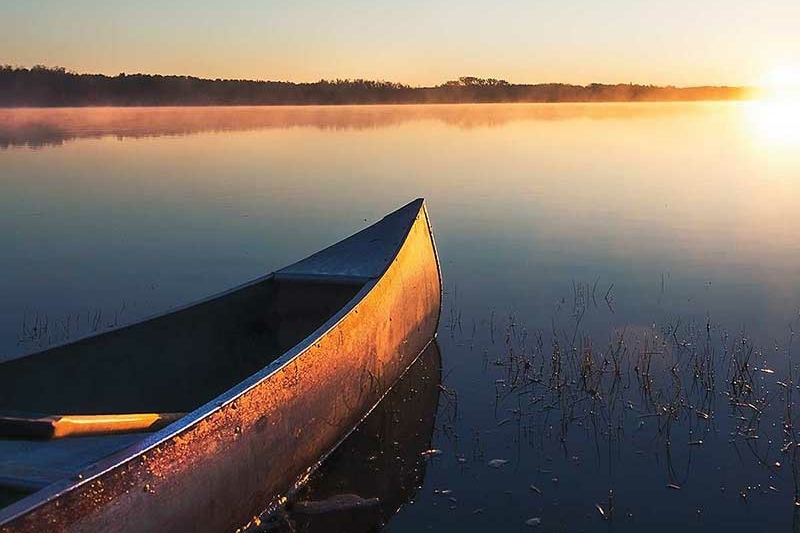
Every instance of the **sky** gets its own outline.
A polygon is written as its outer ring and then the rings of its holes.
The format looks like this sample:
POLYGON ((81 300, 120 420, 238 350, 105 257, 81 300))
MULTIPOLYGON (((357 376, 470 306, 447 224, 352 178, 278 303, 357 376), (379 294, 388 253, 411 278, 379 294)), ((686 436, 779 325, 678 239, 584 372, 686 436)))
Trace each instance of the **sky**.
POLYGON ((381 79, 428 86, 461 76, 495 77, 518 83, 558 82, 573 83, 643 83, 684 85, 757 84, 767 72, 800 61, 800 0, 637 0, 459 1, 383 0, 292 1, 276 0, 135 0, 0 0, 0 64, 62 66, 78 72, 183 74, 203 77, 311 81, 336 78, 381 79))

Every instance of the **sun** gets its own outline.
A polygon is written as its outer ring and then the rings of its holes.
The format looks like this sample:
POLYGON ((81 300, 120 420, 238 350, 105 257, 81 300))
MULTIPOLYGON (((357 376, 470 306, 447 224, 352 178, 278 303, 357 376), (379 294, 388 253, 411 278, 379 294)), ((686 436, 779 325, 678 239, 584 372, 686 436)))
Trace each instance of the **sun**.
POLYGON ((796 150, 800 143, 800 65, 785 65, 769 71, 759 82, 760 94, 759 99, 744 103, 744 110, 752 135, 772 148, 796 150))

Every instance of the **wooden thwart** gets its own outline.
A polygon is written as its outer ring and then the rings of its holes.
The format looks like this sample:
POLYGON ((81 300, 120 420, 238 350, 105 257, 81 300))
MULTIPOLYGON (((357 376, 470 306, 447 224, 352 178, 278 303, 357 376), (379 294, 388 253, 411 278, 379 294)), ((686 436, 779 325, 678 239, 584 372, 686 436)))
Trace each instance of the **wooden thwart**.
POLYGON ((115 434, 137 432, 155 431, 162 428, 183 417, 187 413, 133 413, 131 414, 70 415, 26 416, 20 415, 8 416, 0 415, 0 437, 5 438, 42 439, 53 439, 66 437, 115 434))

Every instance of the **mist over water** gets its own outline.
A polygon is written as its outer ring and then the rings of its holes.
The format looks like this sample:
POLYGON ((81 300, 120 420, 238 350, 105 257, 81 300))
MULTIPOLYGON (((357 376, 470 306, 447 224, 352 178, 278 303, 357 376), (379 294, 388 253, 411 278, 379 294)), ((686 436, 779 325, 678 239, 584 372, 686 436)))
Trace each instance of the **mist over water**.
POLYGON ((793 344, 800 306, 800 246, 795 236, 800 217, 798 147, 748 104, 679 104, 675 103, 232 108, 0 110, 0 355, 11 356, 155 313, 221 291, 292 262, 356 231, 414 197, 426 197, 442 264, 446 295, 439 335, 443 381, 430 449, 417 491, 404 490, 402 510, 388 522, 388 531, 505 529, 653 531, 766 528, 791 531, 795 523, 795 435, 797 367, 793 344))

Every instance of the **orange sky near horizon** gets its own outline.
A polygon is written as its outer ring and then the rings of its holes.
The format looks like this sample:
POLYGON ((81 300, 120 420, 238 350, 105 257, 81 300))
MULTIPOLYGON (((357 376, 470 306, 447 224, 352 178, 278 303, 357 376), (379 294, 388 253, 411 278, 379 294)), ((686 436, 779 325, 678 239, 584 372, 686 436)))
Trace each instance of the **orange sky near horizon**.
POLYGON ((142 0, 130 5, 92 0, 38 0, 27 2, 8 2, 0 7, 0 63, 27 66, 36 64, 57 65, 80 72, 184 74, 205 77, 314 81, 323 78, 385 79, 417 85, 433 85, 465 75, 502 78, 515 83, 561 82, 570 83, 650 83, 662 85, 758 85, 768 71, 800 61, 800 35, 795 28, 800 16, 800 1, 721 0, 649 2, 570 0, 537 4, 515 0, 489 4, 472 0, 432 2, 413 0, 405 2, 345 0, 335 4, 316 0, 301 3, 231 0, 223 5, 206 0, 142 0))

